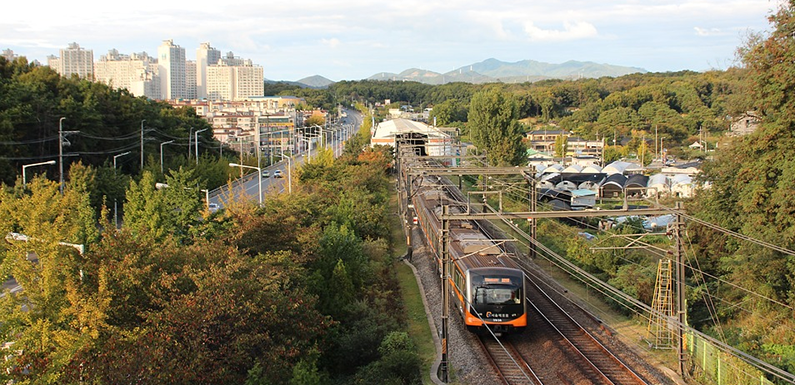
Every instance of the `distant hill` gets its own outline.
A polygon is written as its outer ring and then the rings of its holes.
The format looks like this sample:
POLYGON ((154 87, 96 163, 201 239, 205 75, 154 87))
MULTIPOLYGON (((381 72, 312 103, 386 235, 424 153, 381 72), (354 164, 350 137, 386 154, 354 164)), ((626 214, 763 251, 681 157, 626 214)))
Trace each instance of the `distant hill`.
POLYGON ((334 82, 322 76, 318 75, 308 77, 304 78, 295 82, 311 88, 325 88, 334 83, 334 82))
POLYGON ((646 73, 647 71, 641 68, 620 66, 590 62, 568 61, 561 64, 553 64, 529 60, 514 62, 505 62, 491 58, 481 62, 467 65, 443 74, 415 68, 409 69, 398 74, 390 73, 378 73, 368 78, 368 80, 399 80, 416 81, 428 84, 441 84, 453 82, 483 83, 492 82, 504 82, 508 83, 529 82, 552 78, 569 79, 581 77, 588 78, 596 78, 606 76, 616 77, 633 73, 646 73))

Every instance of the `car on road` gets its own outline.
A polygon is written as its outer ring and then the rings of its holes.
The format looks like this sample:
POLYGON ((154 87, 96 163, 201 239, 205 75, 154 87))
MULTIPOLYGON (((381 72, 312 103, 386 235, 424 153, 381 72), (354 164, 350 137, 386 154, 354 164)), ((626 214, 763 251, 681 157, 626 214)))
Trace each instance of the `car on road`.
POLYGON ((214 213, 218 211, 220 209, 220 205, 217 203, 212 202, 208 204, 208 208, 210 213, 214 213))
POLYGON ((268 170, 263 170, 262 173, 262 177, 265 178, 269 178, 270 176, 270 174, 268 170))
POLYGON ((274 174, 274 178, 282 178, 283 176, 281 170, 275 170, 273 176, 274 174))

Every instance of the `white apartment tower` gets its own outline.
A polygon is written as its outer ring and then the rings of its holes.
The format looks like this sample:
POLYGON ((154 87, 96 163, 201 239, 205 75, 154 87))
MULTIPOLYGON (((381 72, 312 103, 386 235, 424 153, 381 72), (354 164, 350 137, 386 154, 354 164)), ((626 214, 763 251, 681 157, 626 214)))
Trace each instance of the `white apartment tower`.
POLYGON ((203 99, 208 97, 207 90, 207 68, 208 66, 217 64, 221 57, 221 52, 215 48, 211 47, 209 42, 200 43, 200 47, 196 50, 196 79, 197 99, 203 99))
POLYGON ((47 65, 52 69, 59 73, 60 70, 60 58, 54 55, 48 55, 47 58, 47 65))
POLYGON ((217 64, 223 64, 229 66, 237 66, 250 65, 251 63, 250 59, 243 59, 239 57, 234 56, 233 52, 229 51, 225 56, 221 58, 217 64))
POLYGON ((156 63, 155 59, 148 56, 145 52, 137 54, 127 55, 121 54, 115 49, 111 49, 107 55, 100 56, 100 60, 94 66, 94 73, 95 81, 105 83, 115 88, 126 89, 136 96, 143 96, 153 99, 160 99, 160 91, 158 79, 155 72, 152 68, 152 63, 156 63))
POLYGON ((249 65, 239 66, 236 67, 236 82, 235 86, 236 92, 234 99, 235 100, 257 96, 264 96, 264 72, 262 66, 252 65, 249 60, 249 65))
POLYGON ((81 47, 76 43, 74 42, 69 44, 67 48, 60 50, 60 56, 57 70, 60 75, 68 77, 76 73, 80 78, 87 79, 92 78, 94 74, 93 65, 93 50, 87 50, 81 47))
POLYGON ((9 62, 12 61, 18 57, 18 55, 14 54, 13 50, 9 49, 6 49, 2 51, 2 55, 0 55, 1 56, 6 58, 9 62))
POLYGON ((207 68, 207 98, 210 100, 232 100, 234 77, 234 72, 233 67, 222 65, 212 65, 207 68))
POLYGON ((184 98, 192 100, 198 99, 197 94, 197 65, 196 61, 187 60, 185 69, 186 77, 186 88, 184 98))
POLYGON ((228 65, 226 59, 222 58, 217 65, 207 67, 207 98, 211 100, 238 100, 254 96, 263 96, 264 92, 264 73, 262 67, 255 65, 249 60, 236 59, 233 63, 240 63, 240 65, 228 65))
POLYGON ((161 92, 161 99, 181 99, 187 97, 186 76, 186 58, 184 48, 173 44, 173 40, 165 40, 158 48, 158 74, 160 78, 161 92))

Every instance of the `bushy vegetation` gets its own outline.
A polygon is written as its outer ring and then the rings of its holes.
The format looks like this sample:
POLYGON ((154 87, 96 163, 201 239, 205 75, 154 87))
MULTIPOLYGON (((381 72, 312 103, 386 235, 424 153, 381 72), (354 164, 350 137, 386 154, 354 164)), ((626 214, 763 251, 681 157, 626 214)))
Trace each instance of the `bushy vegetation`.
POLYGON ((391 154, 385 150, 348 153, 339 161, 316 159, 295 172, 296 180, 292 195, 271 195, 263 207, 240 202, 212 215, 204 211, 199 197, 180 187, 193 185, 196 177, 190 170, 174 170, 168 178, 170 188, 156 190, 151 172, 130 184, 124 227, 118 231, 92 208, 87 190, 96 174, 91 166, 74 166, 63 196, 56 183, 37 176, 25 188, 20 183, 0 189, 0 233, 19 232, 30 237, 28 242, 14 241, 2 243, 2 275, 14 277, 25 290, 0 298, 0 334, 11 343, 2 379, 34 383, 190 383, 309 384, 369 382, 408 384, 419 382, 419 361, 403 330, 406 323, 393 267, 386 208, 390 184, 385 173, 391 154), (58 242, 84 245, 83 254, 58 242))

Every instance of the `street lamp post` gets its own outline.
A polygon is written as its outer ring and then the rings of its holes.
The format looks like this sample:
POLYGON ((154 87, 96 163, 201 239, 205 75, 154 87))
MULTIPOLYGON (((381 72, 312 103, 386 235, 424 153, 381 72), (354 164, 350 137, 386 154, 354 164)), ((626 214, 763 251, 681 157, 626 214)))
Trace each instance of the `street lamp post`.
POLYGON ((59 120, 59 186, 60 194, 63 195, 64 184, 63 179, 63 174, 64 170, 63 163, 63 127, 62 123, 66 118, 62 116, 59 120))
POLYGON ((129 151, 116 155, 113 156, 113 160, 114 174, 115 174, 117 158, 130 154, 130 151, 129 151))
POLYGON ((200 189, 200 191, 205 193, 205 201, 208 212, 210 210, 209 191, 208 189, 200 189))
POLYGON ((161 174, 165 173, 164 172, 164 158, 163 153, 164 149, 164 145, 166 145, 174 142, 174 140, 169 140, 171 141, 162 142, 160 145, 160 158, 161 174))
POLYGON ((311 153, 311 140, 304 138, 299 138, 299 143, 304 141, 308 143, 308 147, 307 154, 306 159, 307 157, 307 162, 312 159, 311 158, 312 154, 311 153))
MULTIPOLYGON (((114 196, 114 223, 117 230, 119 228, 117 210, 117 200, 114 196)), ((122 156, 130 154, 130 151, 129 151, 119 154, 113 156, 113 161, 114 175, 116 174, 116 170, 117 158, 121 157, 122 156)))
POLYGON ((195 137, 195 147, 196 163, 198 166, 199 162, 198 143, 198 135, 199 133, 207 130, 207 128, 199 130, 198 130, 194 133, 195 137))
MULTIPOLYGON (((331 141, 330 139, 332 149, 333 157, 336 157, 336 149, 334 145, 334 131, 332 130, 327 129, 323 128, 325 129, 321 129, 321 139, 322 137, 322 133, 325 132, 331 134, 331 141)), ((328 141, 328 134, 325 139, 328 141)), ((325 144, 324 142, 324 146, 325 148, 325 144)))
POLYGON ((288 194, 291 194, 291 176, 292 162, 292 158, 283 154, 279 154, 281 157, 287 159, 288 163, 288 167, 287 172, 288 170, 288 194))
POLYGON ((24 188, 26 185, 26 168, 31 167, 43 165, 51 165, 56 163, 56 161, 54 160, 49 160, 51 161, 42 162, 31 164, 24 165, 22 166, 23 186, 24 188))
POLYGON ((229 166, 232 167, 249 168, 257 170, 258 182, 258 200, 260 205, 262 205, 262 169, 259 167, 250 166, 236 163, 229 163, 229 166))

